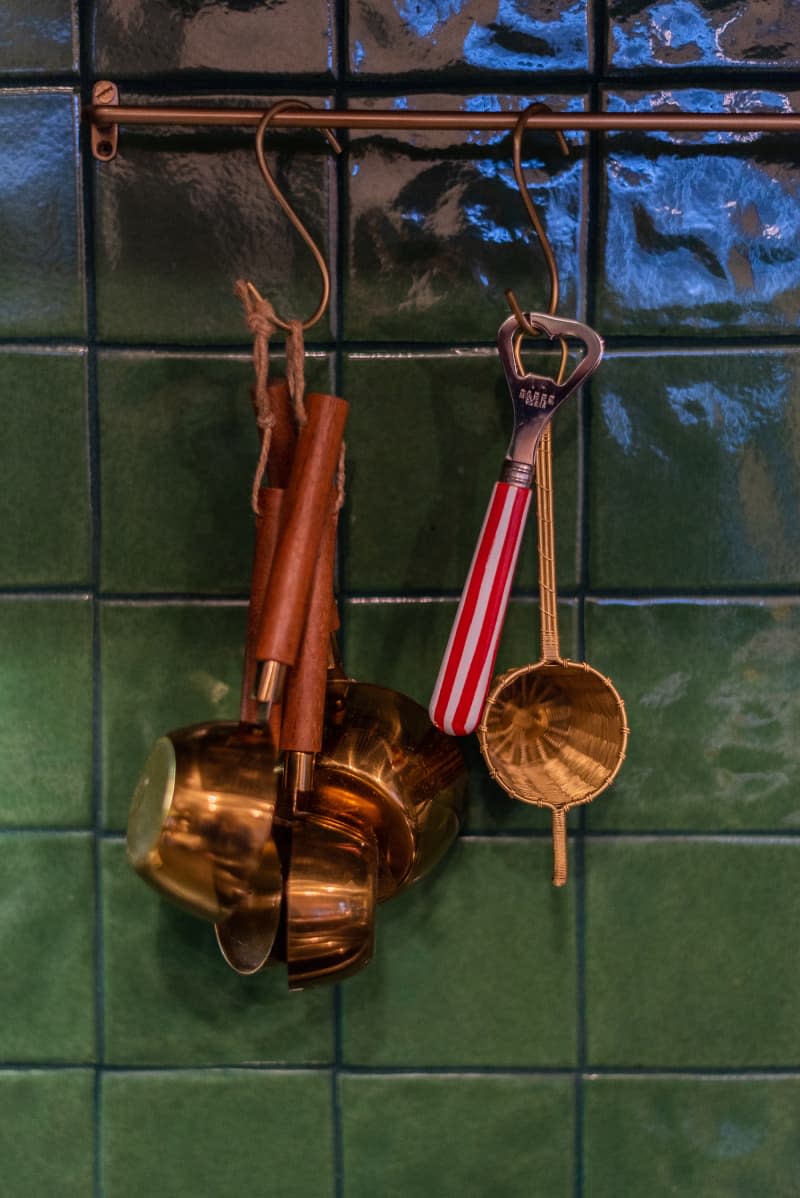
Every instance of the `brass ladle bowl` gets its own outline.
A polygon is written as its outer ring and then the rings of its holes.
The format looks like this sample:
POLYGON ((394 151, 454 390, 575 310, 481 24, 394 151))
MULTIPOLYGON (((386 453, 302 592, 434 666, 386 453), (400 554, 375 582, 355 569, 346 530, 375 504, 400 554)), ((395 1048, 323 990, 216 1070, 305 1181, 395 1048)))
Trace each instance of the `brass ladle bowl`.
POLYGON ((316 762, 313 789, 299 796, 302 812, 311 817, 350 826, 361 835, 374 838, 378 851, 378 899, 383 902, 424 875, 440 860, 458 832, 463 815, 466 790, 466 770, 456 742, 432 727, 427 711, 410 698, 391 689, 346 678, 337 665, 328 681, 322 747, 316 762))
POLYGON ((132 867, 158 891, 201 918, 214 922, 228 917, 249 894, 270 853, 269 842, 277 798, 278 756, 269 730, 259 725, 216 721, 176 730, 157 740, 147 760, 134 793, 127 829, 127 853, 132 867))
MULTIPOLYGON (((278 946, 284 942, 289 989, 299 990, 350 976, 368 964, 374 952, 378 862, 374 839, 360 835, 350 828, 297 816, 292 823, 284 899, 285 935, 279 938, 278 946)), ((272 957, 281 958, 279 946, 272 957)))

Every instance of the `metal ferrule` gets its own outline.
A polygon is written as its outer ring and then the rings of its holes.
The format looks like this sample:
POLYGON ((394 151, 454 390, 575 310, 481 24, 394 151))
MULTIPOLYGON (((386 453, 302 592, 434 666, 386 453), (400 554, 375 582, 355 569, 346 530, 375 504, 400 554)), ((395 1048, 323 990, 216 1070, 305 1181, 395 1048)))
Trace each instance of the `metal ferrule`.
POLYGON ((505 458, 498 480, 502 483, 522 488, 531 488, 533 484, 533 465, 505 458))
POLYGON ((292 751, 286 753, 284 761, 284 791, 293 798, 299 794, 308 792, 313 789, 315 754, 310 752, 292 751))
POLYGON ((281 699, 286 675, 286 664, 277 661, 267 660, 262 663, 257 683, 256 696, 259 702, 266 704, 269 710, 281 699))

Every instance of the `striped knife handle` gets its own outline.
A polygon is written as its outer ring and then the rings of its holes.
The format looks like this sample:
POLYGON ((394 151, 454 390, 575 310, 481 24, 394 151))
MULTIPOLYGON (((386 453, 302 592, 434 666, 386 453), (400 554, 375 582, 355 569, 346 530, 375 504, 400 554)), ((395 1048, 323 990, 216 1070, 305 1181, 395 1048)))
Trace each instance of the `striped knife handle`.
POLYGON ((494 487, 445 652, 428 711, 435 726, 449 735, 464 735, 473 731, 480 720, 489 688, 531 497, 530 489, 498 481, 494 487))

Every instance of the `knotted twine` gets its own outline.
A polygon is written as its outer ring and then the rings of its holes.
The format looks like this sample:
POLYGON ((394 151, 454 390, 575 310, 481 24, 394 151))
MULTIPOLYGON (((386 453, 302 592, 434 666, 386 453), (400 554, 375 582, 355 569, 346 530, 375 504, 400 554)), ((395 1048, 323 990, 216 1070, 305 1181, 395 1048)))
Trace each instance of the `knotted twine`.
MULTIPOLYGON (((251 507, 257 517, 260 513, 259 496, 269 454, 275 418, 270 402, 268 387, 269 361, 269 340, 279 327, 274 309, 270 301, 262 296, 251 282, 239 279, 235 286, 235 292, 243 306, 246 322, 253 337, 253 360, 255 377, 254 398, 257 425, 262 434, 260 454, 254 475, 251 492, 251 507)), ((299 429, 307 423, 307 414, 305 406, 304 341, 303 323, 299 320, 291 320, 286 340, 286 368, 287 382, 295 419, 299 429)), ((336 478, 337 495, 335 509, 338 514, 343 505, 345 494, 345 446, 343 442, 340 453, 336 478)))

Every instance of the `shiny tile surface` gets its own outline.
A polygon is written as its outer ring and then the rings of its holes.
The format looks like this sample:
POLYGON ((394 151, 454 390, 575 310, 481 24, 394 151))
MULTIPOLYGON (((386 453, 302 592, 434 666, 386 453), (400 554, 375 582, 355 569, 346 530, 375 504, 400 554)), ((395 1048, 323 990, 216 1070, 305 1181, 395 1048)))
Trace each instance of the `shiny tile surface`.
POLYGON ((195 604, 139 605, 104 603, 100 615, 103 708, 102 737, 105 821, 110 828, 124 829, 135 784, 154 741, 167 730, 197 723, 237 717, 246 616, 244 605, 207 607, 195 604))
POLYGON ((765 4, 718 5, 709 0, 688 0, 652 5, 640 2, 626 3, 621 0, 612 0, 609 6, 609 56, 611 67, 618 69, 669 67, 677 72, 688 67, 749 66, 762 68, 771 66, 796 67, 800 61, 800 47, 795 6, 791 0, 778 0, 765 4))
POLYGON ((252 371, 248 363, 171 357, 108 355, 99 364, 102 513, 101 575, 104 590, 119 592, 136 590, 248 592, 252 552, 253 518, 250 509, 250 482, 258 456, 258 435, 249 395, 252 371))
POLYGON ((307 0, 301 5, 282 3, 264 5, 260 0, 198 0, 177 6, 167 0, 98 0, 92 4, 94 68, 99 75, 145 77, 184 72, 286 74, 321 74, 331 71, 334 49, 331 5, 328 0, 307 0))
POLYGON ((357 75, 399 75, 425 71, 487 75, 506 72, 585 69, 589 64, 589 44, 586 3, 562 0, 544 7, 504 0, 498 3, 491 0, 425 0, 421 3, 410 0, 398 0, 390 5, 364 0, 347 0, 350 40, 350 70, 357 75))
POLYGON ((366 971, 349 981, 343 995, 343 1060, 346 1066, 567 1066, 575 1063, 574 888, 556 893, 550 883, 550 847, 546 842, 478 842, 456 844, 443 867, 418 884, 396 903, 380 908, 375 958, 366 971))
POLYGON ((164 1198, 182 1198, 189 1191, 198 1198, 214 1198, 247 1190, 269 1161, 270 1183, 284 1198, 307 1198, 332 1194, 332 1134, 329 1111, 329 1080, 325 1075, 300 1073, 271 1075, 236 1069, 215 1073, 186 1072, 178 1075, 114 1074, 105 1078, 102 1096, 104 1194, 109 1198, 133 1198, 144 1191, 156 1192, 164 1198))
POLYGON ((591 842, 586 848, 588 1059, 590 1065, 662 1068, 797 1066, 800 1061, 798 1012, 793 998, 800 980, 794 930, 800 911, 800 846, 793 842, 640 841, 591 842))
MULTIPOLYGON (((744 134, 625 134, 609 136, 602 242, 603 269, 599 284, 598 327, 605 333, 667 334, 774 333, 796 329, 797 304, 800 293, 800 255, 797 236, 800 220, 795 200, 800 165, 784 138, 744 134)), ((653 93, 626 91, 609 93, 605 104, 611 111, 651 113, 685 108, 716 113, 797 111, 800 93, 776 90, 692 91, 677 89, 653 93)))
POLYGON ((584 1192, 587 1198, 600 1198, 613 1193, 645 1194, 658 1198, 685 1192, 703 1198, 724 1194, 768 1194, 788 1198, 795 1192, 800 1160, 796 1129, 800 1108, 798 1078, 720 1079, 635 1078, 613 1079, 593 1077, 585 1085, 585 1127, 584 1192))
POLYGON ((87 583, 91 577, 90 548, 91 535, 89 466, 86 439, 87 422, 85 356, 81 354, 7 352, 0 355, 0 387, 4 427, 0 450, 0 468, 5 483, 0 494, 0 585, 87 583))
MULTIPOLYGON (((800 299, 797 138, 788 135, 570 135, 567 158, 549 131, 524 136, 525 175, 557 254, 563 316, 588 319, 606 339, 606 358, 578 402, 570 401, 555 423, 556 530, 562 650, 610 674, 626 702, 633 732, 614 788, 568 816, 570 883, 553 890, 549 812, 511 800, 490 778, 474 737, 463 738, 471 801, 460 841, 434 874, 379 911, 376 959, 340 987, 288 995, 283 969, 240 979, 222 961, 209 928, 161 900, 127 866, 123 837, 133 786, 154 739, 171 727, 236 716, 252 537, 249 491, 258 443, 249 401, 251 336, 232 288, 246 276, 286 315, 310 313, 321 291, 315 266, 259 177, 251 129, 122 128, 115 161, 95 163, 78 112, 97 78, 115 79, 124 101, 257 105, 294 94, 316 105, 518 111, 537 98, 563 110, 800 112, 796 5, 787 0, 743 4, 488 0, 269 0, 8 0, 0 17, 0 431, 0 1190, 13 1198, 225 1198, 264 1191, 293 1198, 434 1195, 565 1198, 794 1198, 797 1186, 797 705, 800 581, 797 368, 800 299)), ((332 267, 331 310, 309 335, 308 384, 349 399, 347 494, 337 560, 345 660, 351 674, 428 702, 485 507, 511 433, 511 412, 494 345, 511 286, 526 309, 548 306, 547 271, 512 178, 510 133, 343 133, 337 158, 317 130, 269 134, 268 161, 332 267)), ((496 669, 539 656, 534 521, 527 533, 496 669)), ((284 374, 283 336, 272 338, 271 375, 284 374)), ((545 362, 527 341, 525 363, 545 362)))
POLYGON ((0 240, 3 246, 3 285, 0 291, 0 337, 78 337, 85 331, 82 275, 83 235, 76 163, 77 139, 77 103, 73 92, 61 90, 34 92, 8 90, 0 94, 0 178, 4 179, 0 219, 0 240))
POLYGON ((131 870, 121 843, 105 843, 102 854, 104 920, 116 932, 106 946, 104 958, 104 1008, 106 1061, 121 1066, 192 1066, 289 1063, 324 1064, 333 1060, 333 993, 328 987, 298 995, 289 995, 284 969, 269 969, 254 977, 240 977, 224 964, 211 927, 165 902, 131 870))
POLYGON ((573 1115, 572 1087, 568 1079, 508 1076, 455 1079, 451 1077, 388 1077, 346 1076, 342 1079, 345 1198, 366 1198, 378 1192, 386 1198, 403 1198, 410 1193, 435 1193, 438 1198, 457 1198, 465 1194, 502 1194, 511 1198, 565 1198, 572 1193, 570 1158, 573 1115), (382 1151, 376 1156, 374 1146, 380 1140, 382 1151), (464 1128, 470 1128, 470 1137, 463 1137, 464 1128), (538 1134, 529 1134, 534 1125, 538 1134))
MULTIPOLYGON (((509 311, 503 291, 511 286, 526 310, 548 305, 549 291, 544 263, 522 204, 512 170, 510 134, 463 133, 417 132, 384 134, 351 134, 348 183, 350 240, 345 297, 345 332, 349 337, 424 341, 493 341, 509 311)), ((561 312, 575 317, 583 303, 579 282, 583 243, 585 173, 580 139, 570 137, 571 155, 563 158, 553 134, 528 138, 523 151, 527 182, 556 254, 561 278, 561 312)), ((546 100, 555 110, 581 111, 584 101, 547 95, 519 97, 494 94, 469 97, 449 95, 402 96, 392 101, 364 101, 364 107, 438 110, 452 108, 479 112, 491 107, 516 112, 535 99, 546 100)))
POLYGON ((94 1071, 79 1070, 0 1071, 0 1103, 4 1112, 0 1137, 3 1165, 3 1193, 10 1198, 28 1198, 32 1195, 57 1193, 65 1198, 83 1198, 91 1191, 93 1172, 94 1071))
POLYGON ((625 765, 611 791, 589 807, 587 818, 592 829, 731 831, 748 829, 793 832, 800 826, 800 749, 796 738, 800 641, 800 607, 777 599, 773 601, 645 604, 591 603, 586 611, 589 660, 611 673, 625 700, 632 733, 625 765))
MULTIPOLYGON (((352 356, 345 365, 345 392, 352 406, 347 428, 348 480, 345 514, 346 556, 342 580, 348 591, 413 592, 461 591, 493 488, 501 469, 513 428, 513 409, 497 353, 474 355, 433 355, 428 357, 352 356)), ((561 586, 574 584, 577 571, 575 534, 580 450, 577 431, 578 403, 568 399, 553 425, 557 561, 561 586)), ((532 511, 516 574, 516 586, 529 589, 537 585, 535 517, 532 511)), ((541 355, 542 370, 556 373, 557 365, 553 357, 541 355)))
POLYGON ((0 827, 89 827, 92 821, 91 767, 92 761, 92 611, 88 599, 31 600, 6 598, 0 604, 0 820, 0 827))
POLYGON ((0 12, 0 73, 12 75, 33 73, 43 75, 49 72, 71 71, 77 69, 77 5, 69 0, 7 0, 0 12))
MULTIPOLYGON (((239 278, 251 280, 287 320, 314 312, 321 289, 315 261, 267 190, 257 167, 252 134, 246 130, 145 130, 126 136, 118 158, 97 170, 96 246, 98 326, 101 338, 122 341, 190 344, 216 342, 248 343, 250 337, 233 287, 239 278)), ((302 217, 327 259, 331 257, 326 231, 334 220, 330 155, 323 137, 278 131, 267 159, 279 186, 302 217)), ((235 104, 269 104, 269 97, 237 97, 235 104)), ((325 320, 316 329, 316 337, 326 337, 325 320)), ((215 102, 234 104, 233 97, 217 96, 215 102)))
POLYGON ((95 1061, 93 844, 90 834, 17 833, 0 836, 0 876, 4 893, 0 916, 0 953, 5 964, 0 977, 0 1055, 5 1064, 85 1064, 95 1061), (42 984, 42 945, 52 946, 47 955, 47 985, 42 984))
POLYGON ((598 588, 653 588, 664 591, 733 586, 795 587, 800 579, 800 533, 796 515, 800 491, 800 445, 797 434, 796 398, 799 358, 795 352, 720 352, 624 355, 608 360, 595 386, 590 475, 590 564, 592 585, 598 588))

